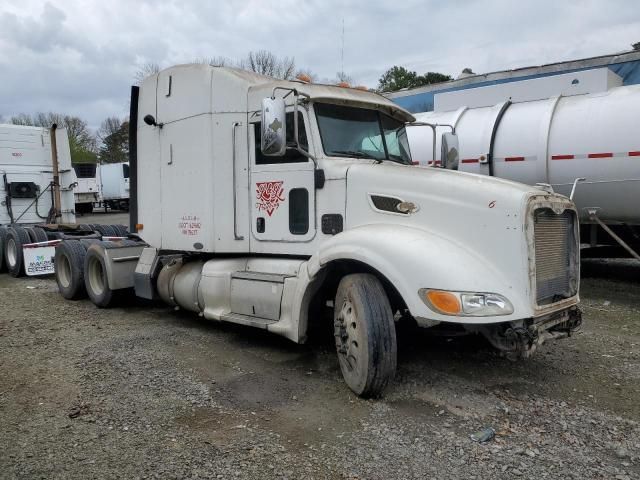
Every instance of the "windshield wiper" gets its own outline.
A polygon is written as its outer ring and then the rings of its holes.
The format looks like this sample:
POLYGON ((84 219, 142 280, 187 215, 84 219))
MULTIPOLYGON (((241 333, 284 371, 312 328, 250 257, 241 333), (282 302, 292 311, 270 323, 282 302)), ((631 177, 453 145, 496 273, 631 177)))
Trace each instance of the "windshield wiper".
POLYGON ((361 151, 345 150, 336 150, 330 153, 342 154, 359 158, 365 158, 374 160, 380 163, 384 159, 380 159, 365 153, 361 151))
POLYGON ((396 163, 397 163, 405 165, 410 165, 410 162, 407 161, 401 156, 390 154, 388 159, 385 159, 396 163))

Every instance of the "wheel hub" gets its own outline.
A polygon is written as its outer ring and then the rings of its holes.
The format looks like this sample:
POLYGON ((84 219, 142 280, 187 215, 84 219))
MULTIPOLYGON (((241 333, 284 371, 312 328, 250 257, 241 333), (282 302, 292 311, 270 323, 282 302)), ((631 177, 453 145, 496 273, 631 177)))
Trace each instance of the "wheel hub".
POLYGON ((336 339, 336 348, 339 355, 341 356, 349 370, 355 370, 358 365, 361 353, 359 349, 359 332, 358 323, 354 308, 352 304, 349 300, 345 300, 337 316, 334 326, 334 335, 336 339))

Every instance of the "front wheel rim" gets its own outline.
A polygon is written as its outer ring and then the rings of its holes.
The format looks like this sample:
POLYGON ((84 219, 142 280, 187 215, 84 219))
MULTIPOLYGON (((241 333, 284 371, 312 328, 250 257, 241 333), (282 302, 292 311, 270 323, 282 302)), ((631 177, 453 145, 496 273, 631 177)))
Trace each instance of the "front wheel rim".
POLYGON ((362 355, 363 355, 359 331, 361 327, 357 318, 354 306, 349 300, 345 300, 337 316, 334 328, 337 352, 343 366, 349 374, 357 374, 363 362, 362 355))

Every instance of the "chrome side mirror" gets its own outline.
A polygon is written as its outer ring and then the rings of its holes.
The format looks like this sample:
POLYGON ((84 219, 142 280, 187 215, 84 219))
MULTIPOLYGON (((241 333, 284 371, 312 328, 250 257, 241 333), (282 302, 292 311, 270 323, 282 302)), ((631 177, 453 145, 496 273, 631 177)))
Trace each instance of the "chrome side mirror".
POLYGON ((283 98, 264 98, 262 102, 261 131, 261 150, 263 155, 270 156, 283 156, 286 150, 286 122, 285 103, 283 98))
POLYGON ((448 132, 442 134, 441 143, 441 156, 442 166, 448 169, 457 170, 459 163, 459 144, 457 134, 448 132))

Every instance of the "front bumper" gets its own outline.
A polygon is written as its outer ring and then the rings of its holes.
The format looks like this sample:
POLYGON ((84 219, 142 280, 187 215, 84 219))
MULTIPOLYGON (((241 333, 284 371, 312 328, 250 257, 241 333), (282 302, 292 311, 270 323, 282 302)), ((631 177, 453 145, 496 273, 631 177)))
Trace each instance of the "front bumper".
POLYGON ((518 322, 509 322, 501 324, 478 326, 466 326, 468 331, 482 334, 491 344, 509 359, 527 358, 534 354, 538 347, 550 339, 558 339, 570 336, 579 329, 582 323, 582 316, 581 311, 576 305, 575 306, 543 316, 518 322))

